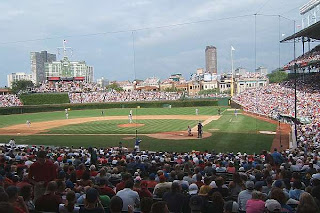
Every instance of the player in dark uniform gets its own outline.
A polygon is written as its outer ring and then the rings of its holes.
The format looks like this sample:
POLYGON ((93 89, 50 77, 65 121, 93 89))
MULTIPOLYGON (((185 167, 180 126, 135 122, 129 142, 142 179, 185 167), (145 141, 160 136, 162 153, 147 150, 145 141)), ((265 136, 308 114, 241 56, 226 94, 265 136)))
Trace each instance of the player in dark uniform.
POLYGON ((136 151, 136 152, 140 152, 140 147, 139 146, 142 140, 138 138, 136 138, 135 142, 135 146, 134 147, 136 151))
POLYGON ((199 120, 198 127, 198 138, 202 138, 202 127, 203 127, 200 121, 199 120))

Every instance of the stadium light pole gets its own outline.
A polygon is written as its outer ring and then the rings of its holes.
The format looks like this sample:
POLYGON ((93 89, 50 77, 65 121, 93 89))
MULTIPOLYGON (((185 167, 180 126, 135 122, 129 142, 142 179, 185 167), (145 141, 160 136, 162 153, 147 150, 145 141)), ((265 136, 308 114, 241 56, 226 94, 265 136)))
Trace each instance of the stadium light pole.
POLYGON ((295 117, 294 121, 295 129, 294 128, 295 134, 295 141, 298 146, 297 135, 297 84, 296 80, 297 76, 297 71, 296 66, 297 68, 296 59, 296 34, 295 36, 296 30, 296 22, 297 21, 293 20, 294 24, 294 68, 293 66, 294 72, 294 107, 295 117))

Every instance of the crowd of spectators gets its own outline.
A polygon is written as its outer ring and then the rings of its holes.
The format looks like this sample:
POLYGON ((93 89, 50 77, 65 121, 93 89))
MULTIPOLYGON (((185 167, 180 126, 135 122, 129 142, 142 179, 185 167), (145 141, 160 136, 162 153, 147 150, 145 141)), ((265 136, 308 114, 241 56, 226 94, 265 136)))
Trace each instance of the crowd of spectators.
POLYGON ((32 88, 31 92, 40 93, 48 93, 67 92, 92 92, 103 91, 104 89, 96 84, 92 83, 86 83, 82 81, 55 81, 57 82, 51 81, 46 81, 46 82, 39 85, 38 87, 32 88))
POLYGON ((23 105, 19 98, 18 99, 17 95, 12 94, 9 94, 5 95, 0 95, 0 107, 8 107, 19 106, 23 105))
POLYGON ((123 91, 118 92, 116 91, 108 91, 106 92, 92 92, 84 93, 86 92, 78 93, 74 93, 70 92, 69 95, 70 103, 91 103, 114 102, 119 102, 142 101, 152 101, 173 100, 177 100, 181 98, 181 94, 180 93, 172 92, 166 92, 144 91, 129 91, 131 92, 123 91))
MULTIPOLYGON (((292 79, 278 84, 271 84, 265 87, 260 87, 256 89, 246 90, 232 99, 234 101, 242 106, 245 111, 274 118, 278 116, 295 118, 295 100, 294 83, 292 79)), ((302 122, 297 125, 297 136, 298 142, 306 146, 311 146, 317 148, 320 146, 320 91, 319 84, 320 80, 320 76, 318 73, 297 79, 297 118, 300 120, 309 120, 308 124, 302 122)))
POLYGON ((294 65, 296 62, 297 67, 305 67, 311 63, 320 61, 320 45, 318 45, 310 51, 300 56, 295 60, 290 61, 290 62, 283 67, 286 69, 291 69, 294 65))
POLYGON ((306 150, 302 147, 291 150, 269 152, 263 151, 258 154, 251 155, 244 153, 217 153, 213 151, 181 153, 170 152, 132 151, 124 151, 120 149, 96 148, 38 147, 16 146, 13 138, 8 145, 1 147, 0 164, 0 212, 140 212, 144 213, 195 212, 209 213, 214 212, 226 213, 237 212, 260 213, 267 212, 319 212, 320 200, 320 163, 319 152, 310 148, 306 150))

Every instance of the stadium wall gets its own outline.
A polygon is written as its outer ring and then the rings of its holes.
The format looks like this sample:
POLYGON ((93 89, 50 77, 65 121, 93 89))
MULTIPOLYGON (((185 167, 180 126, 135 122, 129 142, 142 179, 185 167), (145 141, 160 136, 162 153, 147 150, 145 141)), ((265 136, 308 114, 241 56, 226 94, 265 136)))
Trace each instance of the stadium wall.
POLYGON ((144 108, 161 108, 165 105, 171 105, 171 107, 184 107, 207 106, 227 106, 229 100, 227 97, 222 99, 204 99, 194 100, 172 101, 164 101, 142 102, 122 102, 100 103, 76 104, 59 104, 37 105, 29 105, 17 107, 0 108, 0 115, 16 114, 31 113, 41 112, 60 111, 69 108, 73 110, 94 109, 122 108, 135 108, 139 107, 144 108))

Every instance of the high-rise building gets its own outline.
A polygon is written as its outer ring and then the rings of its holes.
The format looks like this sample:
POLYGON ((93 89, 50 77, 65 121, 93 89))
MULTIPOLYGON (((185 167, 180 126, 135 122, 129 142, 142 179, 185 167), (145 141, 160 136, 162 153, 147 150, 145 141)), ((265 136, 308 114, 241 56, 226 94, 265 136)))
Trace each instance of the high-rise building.
POLYGON ((206 73, 207 72, 214 74, 217 74, 217 51, 216 47, 212 46, 207 46, 205 50, 206 69, 206 73))
POLYGON ((43 51, 39 52, 32 52, 30 53, 31 65, 31 70, 33 81, 36 84, 43 82, 46 80, 45 72, 45 68, 44 64, 48 62, 49 63, 56 61, 56 54, 51 54, 46 51, 43 51))
POLYGON ((31 74, 27 74, 23 72, 18 72, 16 73, 12 73, 8 75, 7 76, 7 84, 9 88, 12 88, 12 84, 14 81, 25 80, 32 81, 32 76, 31 74))

